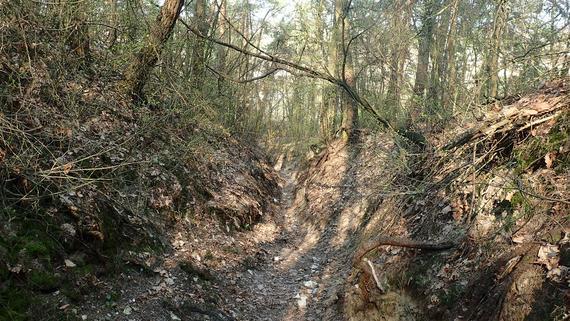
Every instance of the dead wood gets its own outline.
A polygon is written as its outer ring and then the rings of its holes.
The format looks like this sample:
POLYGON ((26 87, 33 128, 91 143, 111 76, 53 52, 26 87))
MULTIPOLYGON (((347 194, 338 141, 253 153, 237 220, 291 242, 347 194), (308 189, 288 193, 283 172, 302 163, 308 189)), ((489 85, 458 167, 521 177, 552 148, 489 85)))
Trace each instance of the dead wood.
POLYGON ((471 128, 460 134, 454 139, 443 147, 443 150, 451 150, 475 141, 481 138, 492 137, 496 134, 501 134, 505 135, 511 132, 523 131, 560 116, 564 112, 568 112, 570 105, 570 100, 566 94, 567 88, 563 84, 555 86, 557 88, 546 88, 541 92, 520 100, 508 106, 505 106, 500 112, 494 113, 489 112, 486 119, 477 127, 471 128))
POLYGON ((418 241, 404 238, 390 237, 379 237, 366 243, 357 250, 354 256, 353 266, 357 266, 365 255, 375 249, 381 246, 387 245, 400 247, 411 248, 434 251, 442 250, 446 250, 458 245, 453 242, 446 242, 434 243, 426 241, 418 241))
POLYGON ((183 20, 179 19, 182 24, 191 32, 200 38, 231 49, 239 52, 243 54, 283 66, 280 70, 295 74, 295 71, 300 72, 299 76, 303 76, 316 79, 321 79, 339 87, 343 90, 357 103, 366 111, 372 115, 380 124, 386 128, 391 130, 399 135, 401 135, 390 122, 376 111, 370 102, 363 97, 351 86, 347 83, 345 79, 340 79, 335 77, 329 73, 322 72, 301 64, 290 61, 260 50, 259 53, 250 51, 246 49, 214 38, 203 34, 198 30, 183 20))

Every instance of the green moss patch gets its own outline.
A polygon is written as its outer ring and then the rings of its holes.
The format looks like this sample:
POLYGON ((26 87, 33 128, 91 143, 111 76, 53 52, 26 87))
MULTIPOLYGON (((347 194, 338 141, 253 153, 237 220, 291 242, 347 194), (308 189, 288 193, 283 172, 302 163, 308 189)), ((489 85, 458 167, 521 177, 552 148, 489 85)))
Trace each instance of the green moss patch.
POLYGON ((9 286, 3 289, 0 289, 0 320, 21 321, 28 319, 27 314, 28 309, 32 302, 31 292, 30 294, 27 290, 17 288, 9 285, 9 286))
POLYGON ((28 277, 28 283, 32 288, 42 292, 52 292, 57 290, 61 284, 61 277, 60 275, 42 271, 32 271, 28 277))

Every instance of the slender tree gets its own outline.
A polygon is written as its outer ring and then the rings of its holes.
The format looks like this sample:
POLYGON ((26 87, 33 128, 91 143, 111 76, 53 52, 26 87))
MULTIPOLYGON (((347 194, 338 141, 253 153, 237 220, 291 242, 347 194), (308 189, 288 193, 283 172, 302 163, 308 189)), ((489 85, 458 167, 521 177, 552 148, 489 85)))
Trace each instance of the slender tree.
POLYGON ((144 88, 149 78, 151 71, 160 57, 161 53, 166 42, 170 36, 184 4, 184 0, 165 0, 156 19, 149 32, 142 47, 134 56, 130 64, 125 72, 125 87, 127 93, 135 103, 145 102, 144 92, 144 88))
POLYGON ((508 0, 495 0, 495 10, 491 37, 489 47, 487 54, 486 69, 486 73, 488 78, 486 95, 487 99, 494 100, 498 98, 498 89, 499 77, 498 73, 499 63, 499 58, 501 47, 502 36, 504 31, 507 19, 507 8, 508 0))
POLYGON ((422 4, 421 25, 419 33, 418 46, 418 58, 415 77, 414 90, 415 95, 420 99, 425 98, 425 93, 428 83, 429 76, 428 72, 429 70, 430 54, 432 46, 434 26, 435 22, 436 0, 423 0, 422 4))
MULTIPOLYGON (((201 90, 204 83, 204 75, 206 60, 206 43, 204 39, 197 37, 194 44, 192 58, 192 78, 194 90, 201 90)), ((195 14, 194 23, 201 34, 208 34, 209 30, 209 25, 206 18, 207 4, 207 0, 195 0, 195 14)))
MULTIPOLYGON (((356 83, 353 64, 353 60, 350 48, 353 39, 350 36, 350 22, 348 18, 351 4, 351 0, 335 0, 335 18, 337 31, 337 35, 340 39, 336 52, 337 70, 340 79, 350 88, 354 88, 356 83)), ((341 129, 347 139, 351 137, 357 125, 358 117, 358 106, 353 97, 347 92, 343 90, 341 93, 341 106, 342 116, 341 129)))

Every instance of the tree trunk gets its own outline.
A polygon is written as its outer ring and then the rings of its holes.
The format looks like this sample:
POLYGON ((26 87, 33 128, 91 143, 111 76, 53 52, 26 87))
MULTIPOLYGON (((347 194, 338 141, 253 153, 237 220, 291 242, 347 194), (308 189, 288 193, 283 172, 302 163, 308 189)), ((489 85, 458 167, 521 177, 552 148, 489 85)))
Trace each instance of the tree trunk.
POLYGON ((434 13, 435 5, 434 0, 424 0, 423 11, 421 19, 422 24, 419 36, 418 49, 418 61, 416 71, 414 87, 414 92, 417 97, 423 100, 428 80, 429 59, 431 50, 433 34, 433 29, 435 21, 434 13))
POLYGON ((454 0, 451 8, 449 28, 447 39, 446 57, 447 79, 442 102, 443 107, 447 109, 451 109, 451 113, 452 115, 455 104, 456 80, 457 75, 456 74, 457 66, 456 68, 455 49, 455 41, 457 34, 457 17, 459 0, 454 0))
POLYGON ((419 116, 421 112, 421 107, 424 103, 425 93, 428 83, 428 74, 433 34, 433 29, 435 22, 435 0, 424 0, 423 5, 423 11, 421 17, 421 23, 422 23, 419 35, 418 48, 418 59, 415 78, 414 89, 413 87, 414 97, 412 100, 411 115, 410 121, 413 123, 419 116))
MULTIPOLYGON (((349 138, 353 133, 358 124, 358 107, 356 103, 352 97, 344 91, 342 93, 342 112, 343 116, 341 126, 342 130, 344 130, 349 138)), ((352 59, 349 54, 347 58, 344 74, 344 80, 349 87, 354 88, 356 83, 352 62, 347 61, 352 59)))
MULTIPOLYGON (((332 124, 334 120, 336 97, 338 90, 336 86, 325 84, 320 88, 321 102, 320 100, 319 127, 320 135, 323 141, 326 142, 331 138, 332 130, 332 124)), ((326 24, 324 16, 326 15, 327 11, 325 5, 325 0, 319 0, 317 10, 318 10, 317 19, 315 19, 317 34, 319 38, 321 55, 324 59, 323 64, 336 75, 336 45, 331 38, 329 43, 325 37, 326 24)), ((333 30, 333 38, 336 31, 333 30)))
POLYGON ((435 27, 433 37, 433 44, 431 50, 431 68, 429 86, 427 97, 427 113, 430 115, 437 115, 441 110, 441 105, 446 75, 447 62, 446 57, 447 51, 446 45, 448 37, 449 24, 451 20, 451 15, 450 10, 445 10, 440 16, 439 22, 435 27))
MULTIPOLYGON (((219 34, 219 38, 226 41, 228 31, 226 19, 227 15, 227 10, 226 1, 222 0, 220 4, 219 13, 219 20, 218 24, 219 34)), ((226 57, 227 59, 226 50, 224 47, 219 46, 217 49, 217 68, 221 75, 226 74, 226 57)), ((218 76, 218 94, 222 96, 222 97, 227 95, 226 89, 227 83, 226 85, 225 80, 222 76, 218 76)))
POLYGON ((125 72, 125 85, 127 93, 135 103, 140 103, 145 101, 144 92, 144 88, 148 80, 152 70, 159 58, 166 42, 169 38, 171 34, 185 0, 166 0, 162 6, 154 24, 151 28, 150 32, 145 41, 145 43, 139 52, 135 54, 131 63, 125 72))
POLYGON ((392 14, 393 18, 391 22, 392 32, 402 36, 396 38, 392 41, 392 45, 389 64, 389 75, 388 87, 386 97, 386 106, 396 114, 401 111, 401 86, 404 79, 404 68, 406 59, 407 47, 409 43, 406 36, 409 31, 408 28, 408 24, 411 13, 411 9, 412 3, 406 0, 395 1, 393 11, 389 12, 392 14))
POLYGON ((487 99, 493 100, 497 99, 498 93, 498 87, 499 77, 498 72, 499 58, 502 36, 506 24, 507 14, 507 0, 495 0, 497 1, 493 25, 493 29, 491 37, 491 42, 489 47, 487 63, 487 68, 486 66, 488 80, 487 87, 487 99))
MULTIPOLYGON (((330 43, 329 42, 330 50, 330 55, 333 59, 330 59, 330 67, 336 79, 341 79, 341 66, 340 61, 342 61, 342 42, 341 38, 340 15, 341 11, 340 7, 343 0, 334 0, 334 3, 332 21, 333 22, 330 43)), ((341 102, 342 89, 336 87, 331 88, 330 103, 330 107, 332 111, 332 127, 335 131, 340 125, 339 118, 342 118, 340 102, 341 102)))
POLYGON ((108 0, 109 4, 111 8, 110 20, 110 24, 112 28, 110 29, 108 39, 108 47, 106 47, 110 50, 113 48, 117 41, 118 35, 118 14, 117 1, 119 0, 108 0))
MULTIPOLYGON (((200 91, 203 89, 205 65, 206 43, 204 39, 197 37, 194 44, 192 59, 192 83, 194 90, 200 91)), ((199 30, 201 34, 208 35, 209 27, 206 17, 207 4, 205 0, 195 0, 195 17, 194 21, 197 30, 199 30)))
MULTIPOLYGON (((350 24, 347 18, 350 8, 351 0, 335 0, 335 16, 337 31, 341 41, 338 42, 337 53, 337 65, 340 78, 351 88, 355 88, 356 83, 355 78, 352 57, 348 48, 350 24)), ((341 127, 345 139, 349 139, 353 136, 354 130, 357 126, 358 110, 357 105, 353 98, 346 91, 342 91, 340 100, 341 106, 341 112, 342 116, 341 127)))
POLYGON ((394 44, 393 48, 391 48, 391 57, 389 63, 389 75, 390 73, 388 84, 386 102, 385 104, 387 108, 394 109, 398 107, 400 103, 400 95, 399 91, 400 83, 400 76, 399 67, 400 65, 399 44, 394 44))

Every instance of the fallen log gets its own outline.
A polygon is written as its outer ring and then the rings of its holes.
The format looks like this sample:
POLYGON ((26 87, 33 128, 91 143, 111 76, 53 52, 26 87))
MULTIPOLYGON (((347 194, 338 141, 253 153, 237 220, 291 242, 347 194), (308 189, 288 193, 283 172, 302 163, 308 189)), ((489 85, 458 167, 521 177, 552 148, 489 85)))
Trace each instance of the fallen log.
POLYGON ((480 125, 469 129, 458 135, 441 149, 448 151, 470 143, 478 139, 486 137, 492 137, 498 133, 504 133, 525 130, 559 116, 563 113, 570 111, 570 98, 567 93, 567 86, 563 81, 552 87, 546 88, 535 94, 531 95, 519 100, 512 104, 504 107, 499 112, 490 112, 480 125))

